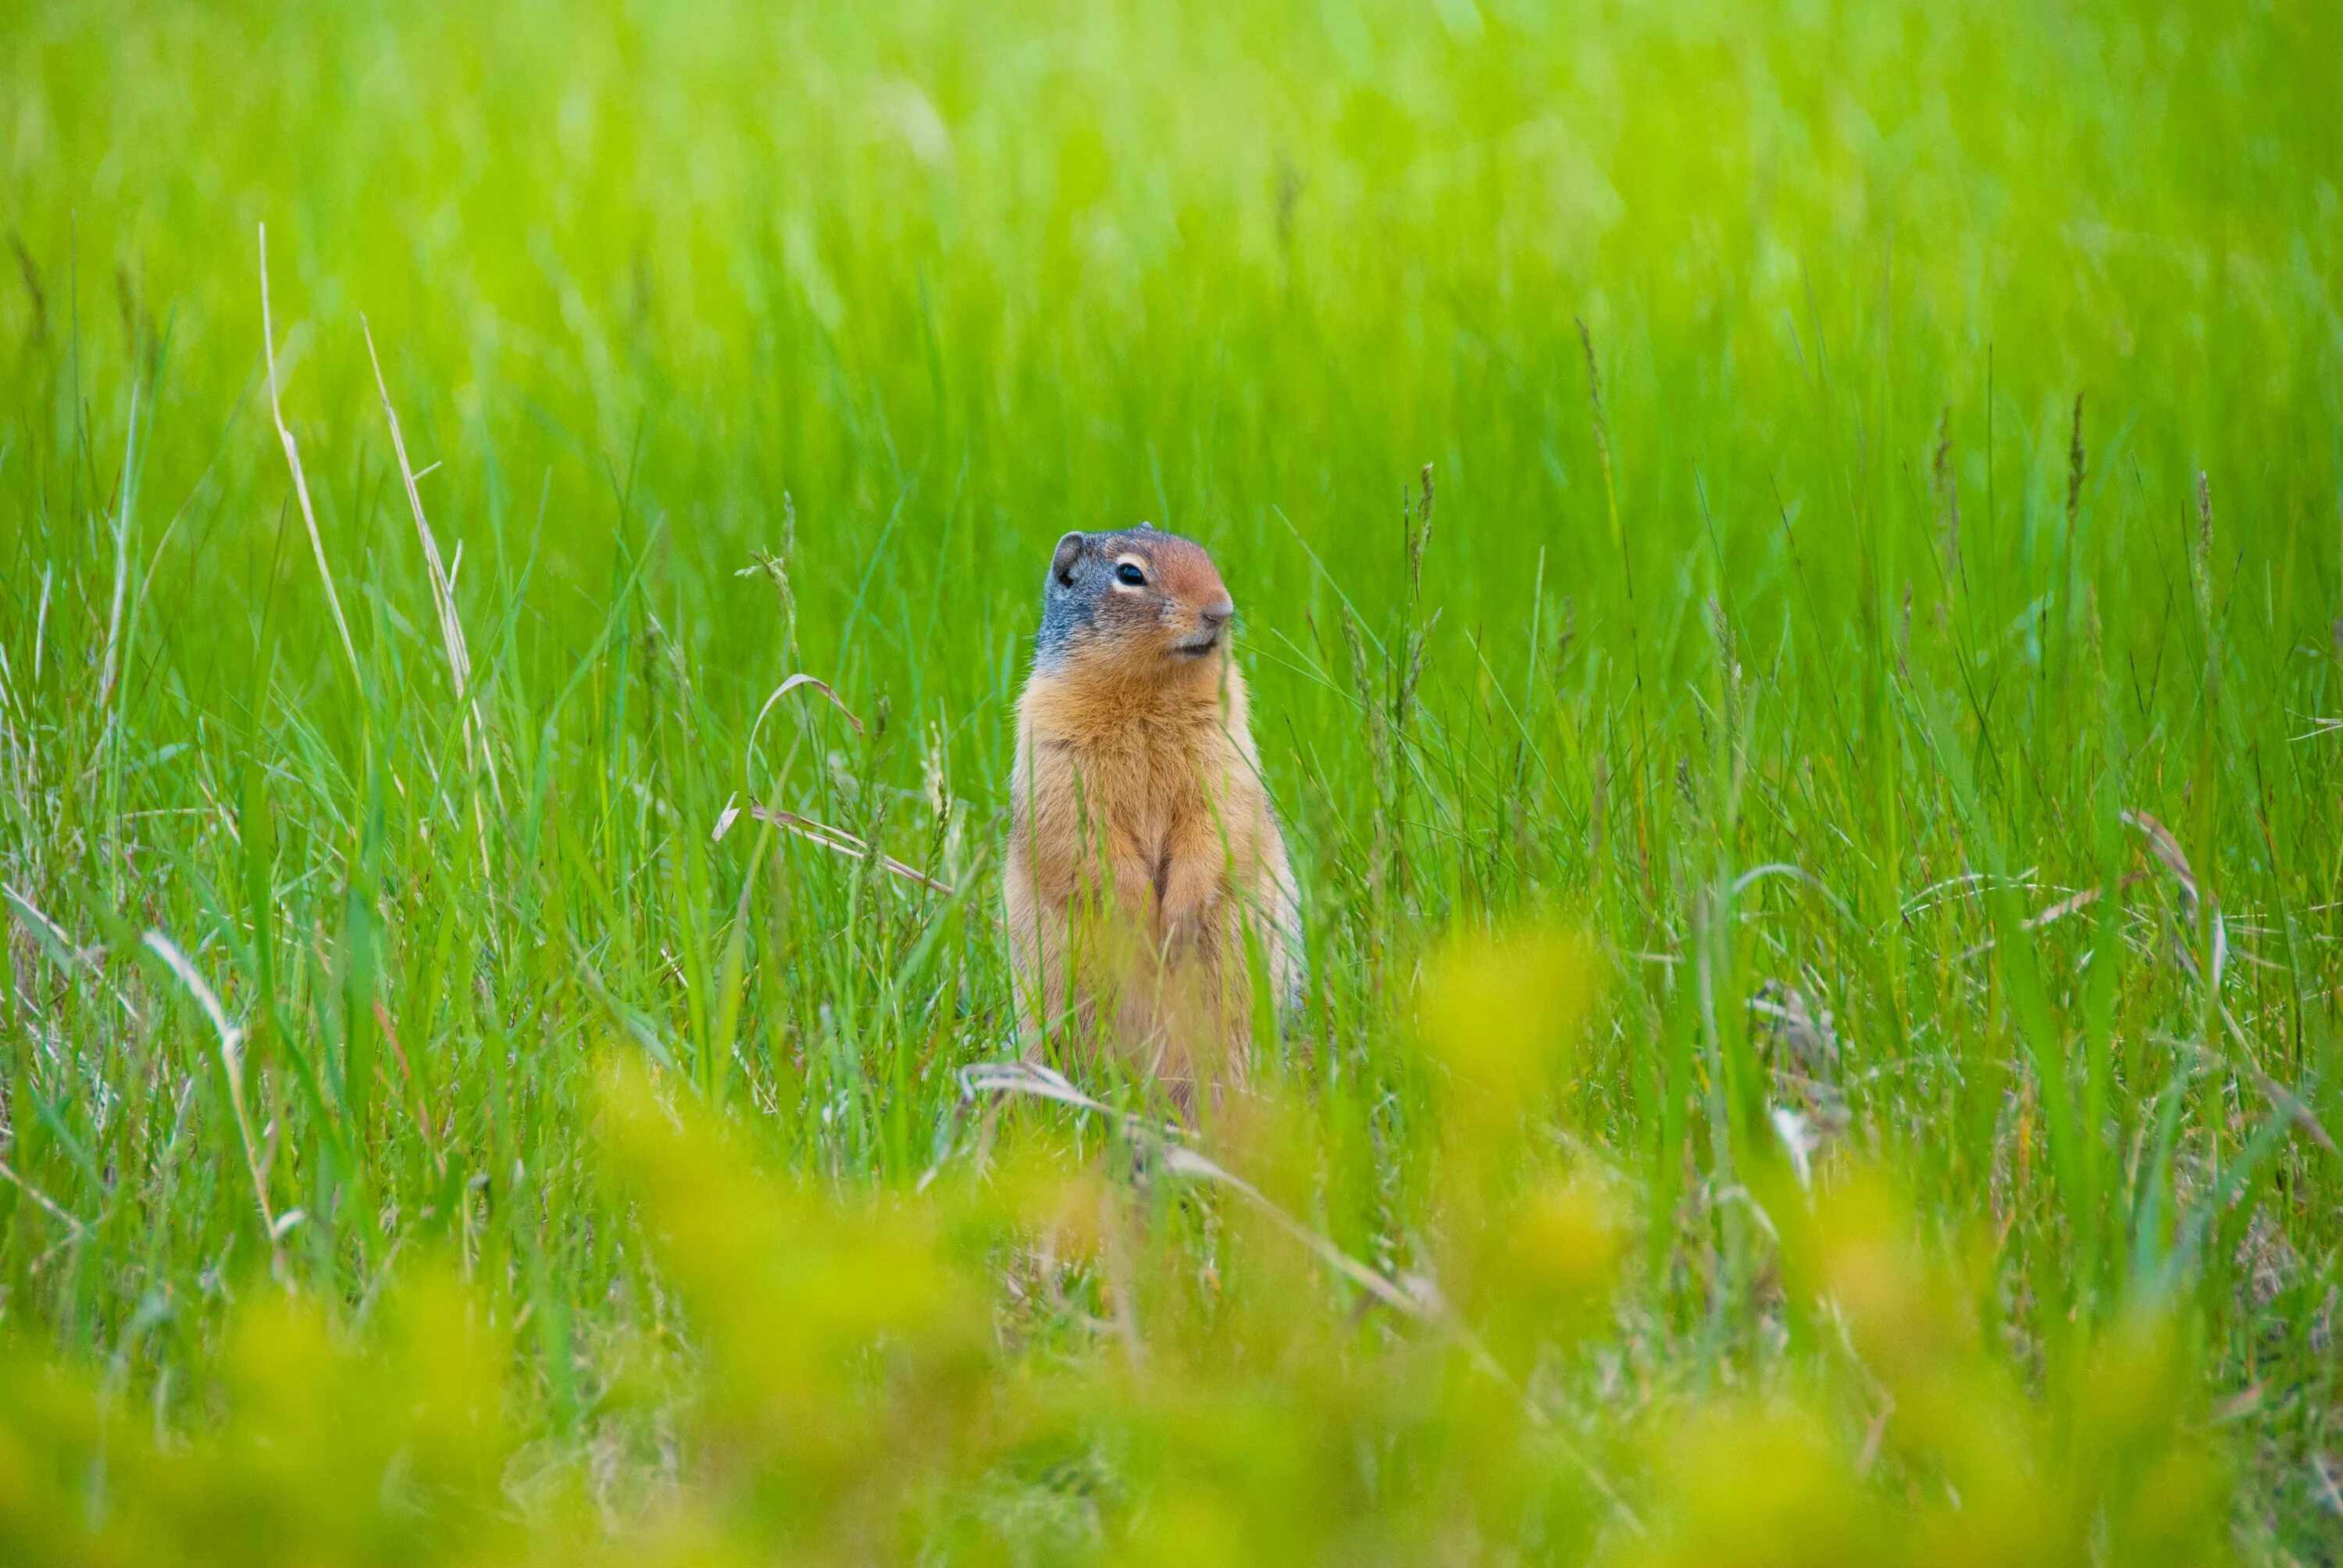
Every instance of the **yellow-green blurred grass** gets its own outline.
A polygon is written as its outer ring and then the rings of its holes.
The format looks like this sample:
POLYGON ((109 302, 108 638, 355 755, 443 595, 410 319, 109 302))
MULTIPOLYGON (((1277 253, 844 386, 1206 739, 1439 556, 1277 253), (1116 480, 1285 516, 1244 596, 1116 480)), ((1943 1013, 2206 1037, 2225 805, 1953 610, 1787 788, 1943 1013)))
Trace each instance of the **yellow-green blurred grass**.
MULTIPOLYGON (((1071 1193, 1039 1147, 927 1191, 837 1196, 750 1165, 679 1086, 615 1064, 600 1079, 609 1169, 692 1325, 691 1369, 662 1413, 685 1467, 649 1503, 613 1525, 572 1486, 536 1487, 518 1506, 501 1485, 521 1463, 492 1300, 430 1262, 408 1263, 361 1332, 337 1332, 316 1302, 266 1296, 241 1310, 211 1419, 191 1436, 151 1428, 133 1402, 24 1361, 0 1405, 0 1526, 13 1553, 51 1562, 411 1562, 874 1560, 945 1547, 985 1559, 1036 1545, 985 1509, 985 1482, 1091 1463, 1117 1477, 1058 1550, 1147 1560, 1260 1562, 1487 1552, 1527 1527, 1533 1550, 1628 1562, 2006 1563, 2217 1560, 2224 1553, 2225 1494, 2170 1323, 2142 1315, 2116 1325, 2044 1403, 2028 1399, 1876 1175, 1848 1171, 1819 1202, 1777 1201, 1793 1295, 1829 1317, 1838 1347, 1791 1384, 1644 1412, 1622 1431, 1558 1429, 1545 1392, 1513 1381, 1476 1340, 1611 1287, 1617 1252, 1582 1184, 1534 1186, 1500 1266, 1461 1275, 1472 1296, 1410 1324, 1331 1312, 1282 1236, 1231 1224, 1200 1282, 1174 1251, 1151 1264, 1135 1247, 1096 1279, 1114 1316, 1040 1356, 1001 1333, 991 1303, 1000 1250, 1059 1234, 1071 1193), (1651 1488, 1630 1504, 1605 1467, 1649 1462, 1651 1488)), ((1503 1017, 1479 1006, 1523 944, 1453 957, 1436 1049, 1489 1064, 1506 1051, 1503 1017)), ((1133 1215, 1093 1187, 1073 1202, 1142 1244, 1133 1215)), ((1491 1126, 1461 1103, 1448 1112, 1459 1138, 1491 1126)), ((1517 1050, 1553 1060, 1556 1036, 1538 1030, 1517 1050)), ((1092 1258, 1117 1251, 1085 1223, 1092 1258)))
POLYGON ((2315 1562, 2337 1517, 2338 1062, 2338 251, 2336 23, 2317 5, 1327 5, 419 7, 51 5, 0 15, 0 877, 1 1555, 37 1561, 1387 1560, 2315 1562), (1313 991, 1246 1099, 1211 1109, 1202 1143, 1252 1197, 1094 1114, 964 1096, 954 1070, 1011 1051, 991 867, 1036 566, 1058 531, 1149 518, 1204 538, 1236 586, 1265 759, 1307 893, 1313 991), (457 692, 359 323, 377 343, 478 678, 457 692), (266 411, 256 226, 266 223, 279 382, 352 636, 343 648, 266 411), (754 799, 875 842, 956 896, 779 833, 714 826, 754 799), (239 1108, 215 1028, 144 935, 162 931, 243 1030, 239 1108))

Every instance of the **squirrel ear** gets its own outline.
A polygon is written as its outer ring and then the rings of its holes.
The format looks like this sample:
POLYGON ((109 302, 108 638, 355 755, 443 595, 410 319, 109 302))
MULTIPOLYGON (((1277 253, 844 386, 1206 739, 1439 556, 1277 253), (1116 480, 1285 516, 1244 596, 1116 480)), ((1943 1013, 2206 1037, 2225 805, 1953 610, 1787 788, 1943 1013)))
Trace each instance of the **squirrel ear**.
POLYGON ((1154 526, 1151 521, 1142 520, 1136 525, 1138 530, 1153 531, 1154 526))
POLYGON ((1071 586, 1072 570, 1079 560, 1086 543, 1085 536, 1079 531, 1065 533, 1057 543, 1051 568, 1051 578, 1061 585, 1071 586))

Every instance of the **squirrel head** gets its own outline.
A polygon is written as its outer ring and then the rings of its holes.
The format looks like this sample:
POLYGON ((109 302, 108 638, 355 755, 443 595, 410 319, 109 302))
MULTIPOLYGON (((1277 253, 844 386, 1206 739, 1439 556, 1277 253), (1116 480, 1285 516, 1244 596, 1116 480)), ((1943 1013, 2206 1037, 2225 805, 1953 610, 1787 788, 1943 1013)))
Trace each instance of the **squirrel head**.
POLYGON ((1167 681, 1200 674, 1216 678, 1227 647, 1234 606, 1208 552, 1192 541, 1143 523, 1133 528, 1097 533, 1068 532, 1057 543, 1045 581, 1043 618, 1037 642, 1037 664, 1045 668, 1079 669, 1150 681, 1167 681))

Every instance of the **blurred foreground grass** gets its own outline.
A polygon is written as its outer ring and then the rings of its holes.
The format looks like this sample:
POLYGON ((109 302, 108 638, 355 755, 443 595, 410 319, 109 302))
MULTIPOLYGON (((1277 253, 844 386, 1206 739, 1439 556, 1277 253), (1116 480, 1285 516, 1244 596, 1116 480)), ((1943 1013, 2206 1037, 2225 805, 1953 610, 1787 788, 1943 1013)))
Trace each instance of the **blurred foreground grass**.
POLYGON ((2334 1562, 2343 1516, 2337 1359, 2343 705, 2343 166, 2328 7, 2116 5, 1157 7, 211 7, 166 2, 0 9, 0 205, 17 272, 0 306, 0 1557, 30 1562, 1477 1558, 1711 1563, 2334 1562), (1258 1095, 1166 1141, 1126 1084, 1085 1111, 970 1070, 1014 1055, 992 908, 1012 700, 1050 540, 1145 517, 1204 539, 1239 598, 1263 752, 1302 873, 1314 987, 1258 1095), (757 800, 880 849, 952 893, 731 811, 757 800), (262 223, 286 440, 273 426, 256 229, 262 223))

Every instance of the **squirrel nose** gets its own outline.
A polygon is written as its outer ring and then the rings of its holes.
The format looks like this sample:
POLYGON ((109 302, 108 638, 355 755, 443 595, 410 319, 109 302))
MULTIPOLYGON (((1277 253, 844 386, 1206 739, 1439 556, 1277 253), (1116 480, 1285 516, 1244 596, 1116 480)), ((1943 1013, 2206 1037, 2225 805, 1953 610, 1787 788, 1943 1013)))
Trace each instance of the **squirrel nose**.
POLYGON ((1232 618, 1234 611, 1232 601, 1225 593, 1198 608, 1199 619, 1215 630, 1224 626, 1232 618))

